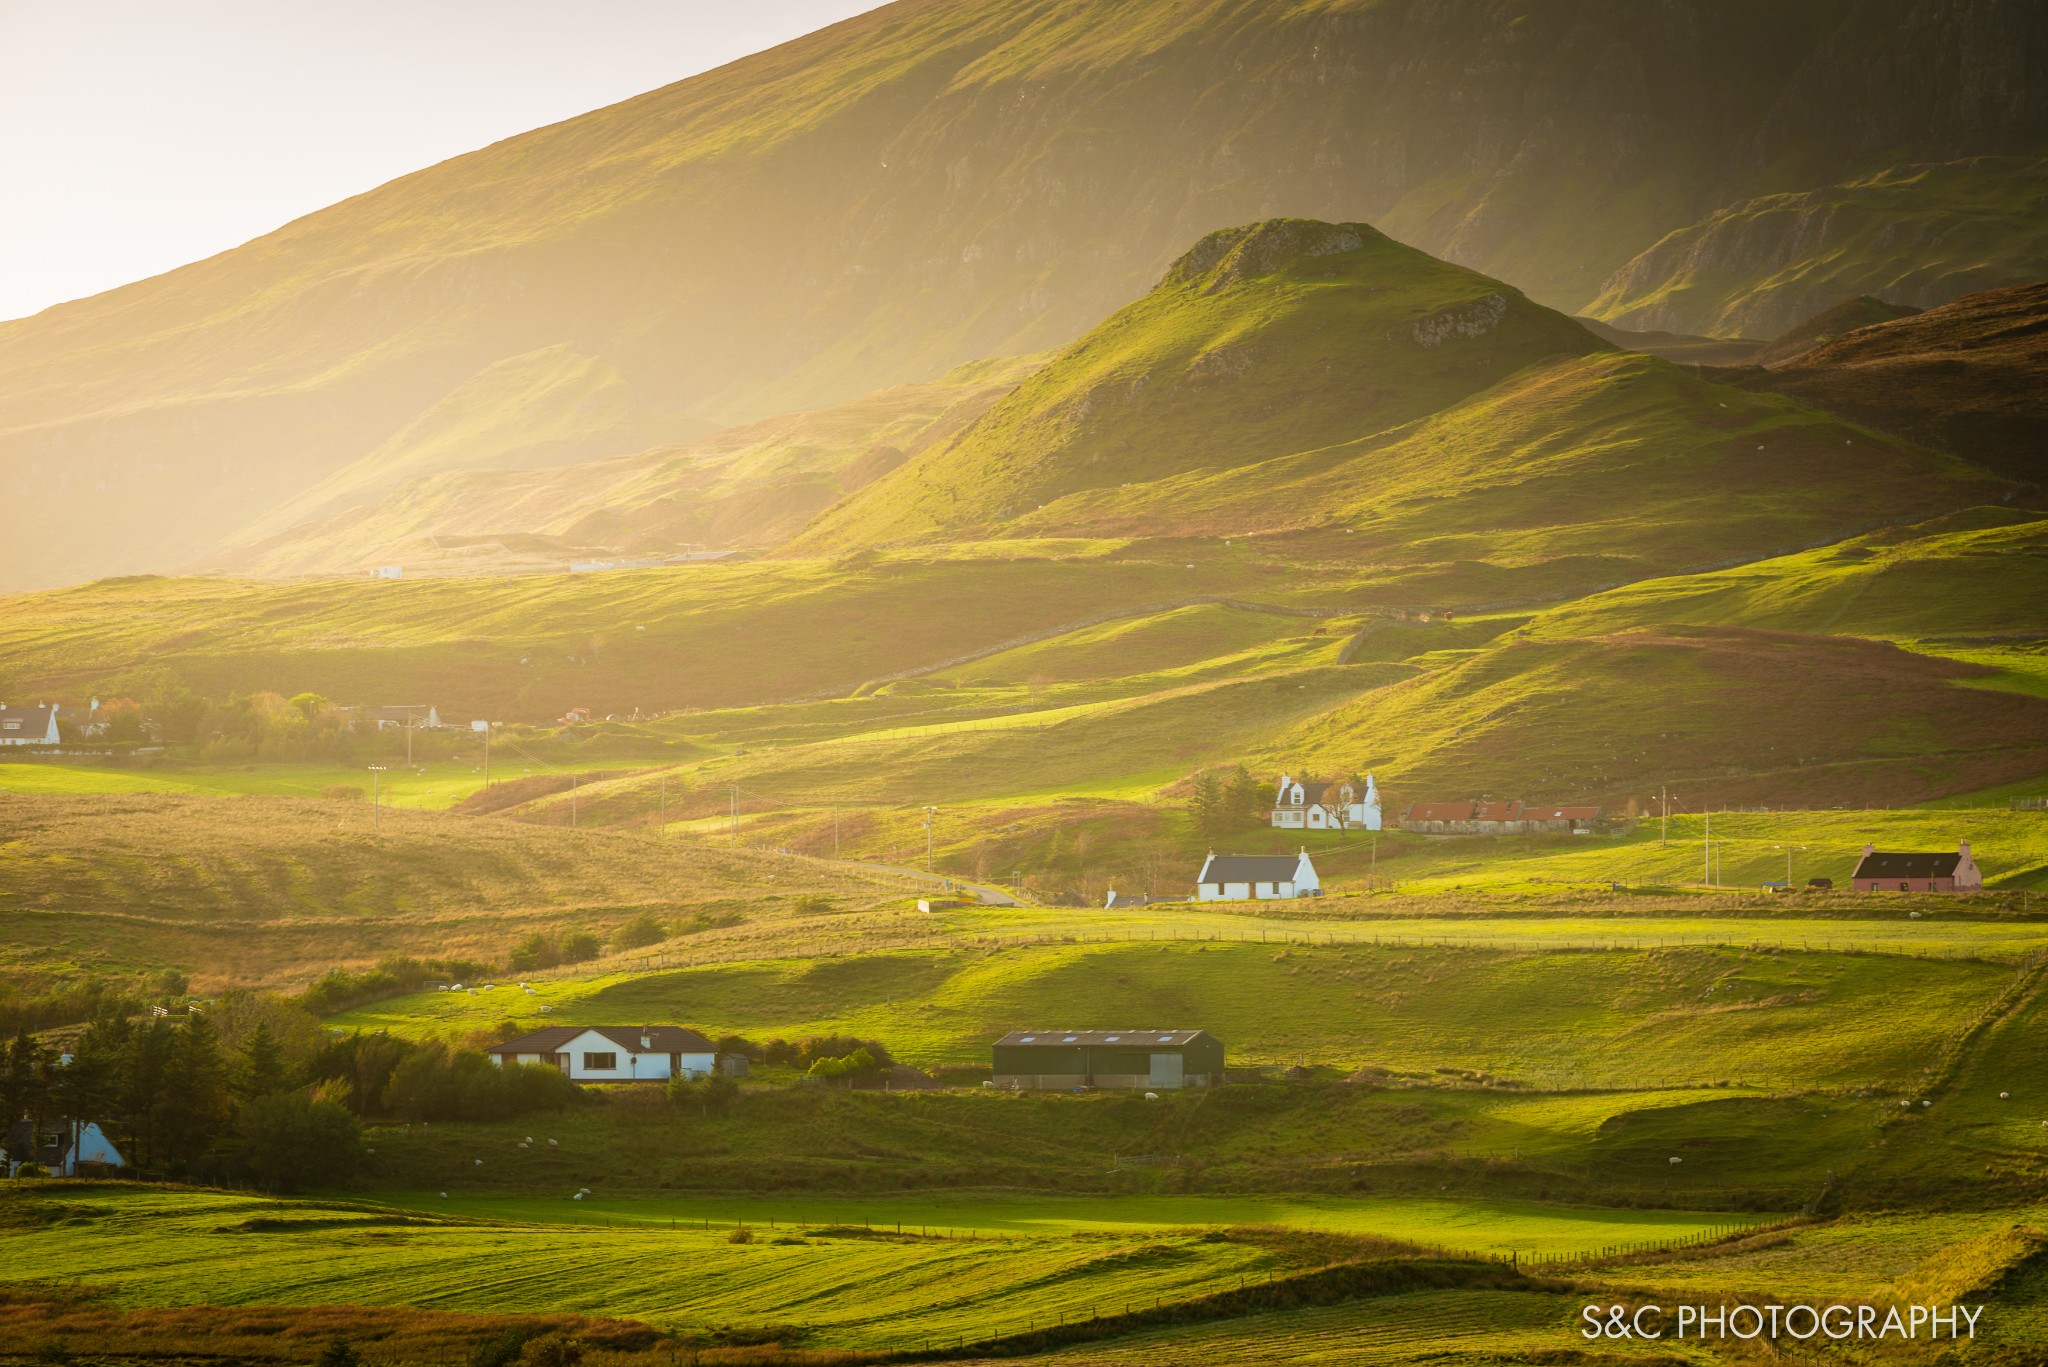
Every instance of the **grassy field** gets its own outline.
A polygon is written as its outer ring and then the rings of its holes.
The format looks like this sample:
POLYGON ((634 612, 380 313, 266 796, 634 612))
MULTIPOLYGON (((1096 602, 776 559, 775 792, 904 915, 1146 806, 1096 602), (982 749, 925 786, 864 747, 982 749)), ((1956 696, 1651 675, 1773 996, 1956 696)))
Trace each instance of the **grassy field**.
MULTIPOLYGON (((171 761, 143 768, 93 763, 0 760, 0 793, 34 796, 65 796, 111 794, 171 794, 220 797, 265 796, 320 798, 337 787, 359 788, 366 817, 374 781, 366 766, 282 763, 213 764, 171 761)), ((389 808, 445 810, 484 787, 481 767, 466 764, 437 763, 412 769, 389 765, 374 780, 380 801, 389 808)), ((516 767, 497 776, 508 778, 519 771, 516 767)))
MULTIPOLYGON (((219 1193, 54 1185, 6 1193, 0 1241, 29 1248, 44 1279, 102 1290, 115 1307, 270 1306, 277 1329, 293 1321, 287 1309, 335 1302, 441 1311, 606 1314, 729 1342, 744 1334, 810 1349, 893 1350, 1028 1334, 1093 1317, 1175 1308, 1108 1339, 1054 1352, 1057 1363, 1405 1362, 1454 1350, 1490 1357, 1569 1343, 1573 1293, 1714 1297, 1768 1282, 1777 1295, 1880 1300, 1916 1293, 1968 1266, 1981 1278, 2023 1264, 2030 1243, 2003 1233, 2040 1210, 1841 1219, 1735 1241, 1700 1255, 1625 1256, 1576 1270, 1577 1287, 1500 1278, 1485 1290, 1458 1285, 1459 1264, 1418 1262, 1440 1279, 1434 1290, 1400 1289, 1261 1312, 1255 1301, 1206 1321, 1193 1305, 1338 1259, 1387 1252, 1388 1245, 1331 1234, 1330 1223, 1436 1232, 1528 1251, 1550 1234, 1640 1235, 1645 1243, 1685 1227, 1683 1216, 1650 1222, 1553 1210, 1442 1203, 1355 1203, 1341 1214, 1314 1210, 1299 1230, 1280 1225, 1191 1227, 1186 1217, 1232 1209, 1197 1202, 1102 1203, 1103 1221, 1083 1211, 1018 1230, 1008 1221, 1018 1204, 997 1199, 995 1226, 952 1235, 856 1224, 846 1208, 816 1208, 831 1224, 752 1223, 752 1242, 731 1242, 734 1221, 653 1206, 603 1224, 555 1222, 528 1202, 429 1202, 430 1208, 271 1200, 219 1193)), ((2037 1309, 2024 1284, 1995 1295, 1993 1342, 2023 1343, 2037 1309)), ((904 1208, 904 1215, 968 1215, 972 1201, 904 1208)), ((1286 1216, 1299 1209, 1271 1205, 1236 1208, 1286 1216)))
POLYGON ((1564 1206, 1532 1202, 1403 1198, 1164 1196, 1029 1196, 999 1192, 891 1192, 852 1197, 795 1193, 782 1197, 704 1196, 585 1198, 379 1192, 379 1203, 463 1219, 623 1228, 758 1226, 765 1235, 814 1227, 857 1226, 881 1233, 953 1238, 971 1232, 984 1237, 1127 1236, 1210 1228, 1268 1227, 1378 1238, 1461 1254, 1580 1257, 1608 1247, 1681 1241, 1768 1222, 1766 1215, 1564 1206))
POLYGON ((1869 1085, 1911 1075, 1928 1051, 2012 980, 2008 966, 1960 960, 1699 948, 1575 952, 1139 940, 1135 942, 850 954, 552 981, 530 998, 507 986, 479 997, 435 992, 366 1006, 331 1023, 412 1033, 466 1031, 549 1004, 556 1018, 598 1021, 685 1020, 711 1032, 794 1038, 835 1031, 880 1038, 907 1061, 926 1064, 985 1064, 988 1041, 1020 1026, 1197 1024, 1224 1039, 1238 1065, 1311 1062, 1351 1069, 1371 1064, 1397 1069, 1473 1068, 1532 1081, 1577 1077, 1693 1084, 1736 1076, 1778 1086, 1869 1085))
POLYGON ((912 886, 901 878, 801 858, 690 847, 637 835, 461 818, 415 810, 388 810, 375 820, 368 803, 289 798, 141 794, 91 797, 0 796, 1 957, 29 967, 128 970, 169 966, 186 970, 202 992, 233 984, 299 986, 332 966, 359 966, 394 951, 501 962, 520 937, 583 928, 601 936, 643 911, 667 918, 682 932, 713 920, 776 921, 800 894, 827 896, 844 910, 901 902, 912 886))

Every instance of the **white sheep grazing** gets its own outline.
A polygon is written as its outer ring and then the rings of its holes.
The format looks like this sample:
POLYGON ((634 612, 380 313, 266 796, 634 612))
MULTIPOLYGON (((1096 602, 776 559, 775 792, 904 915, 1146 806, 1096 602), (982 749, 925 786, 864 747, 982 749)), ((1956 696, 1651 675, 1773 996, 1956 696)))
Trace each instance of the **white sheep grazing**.
POLYGON ((1931 1100, 1924 1100, 1920 1103, 1923 1108, 1931 1107, 1931 1100))
POLYGON ((1673 1156, 1669 1158, 1669 1163, 1675 1165, 1682 1163, 1682 1158, 1677 1156, 1673 1156))
POLYGON ((2005 1100, 2010 1098, 2010 1093, 2002 1091, 1999 1095, 1999 1099, 2005 1100))
POLYGON ((1151 1101, 1155 1101, 1160 1098, 1156 1092, 1148 1091, 1144 1093, 1144 1099, 1151 1101))
POLYGON ((444 1200, 448 1199, 448 1193, 444 1191, 439 1193, 440 1199, 444 1200))
POLYGON ((554 1139, 547 1140, 547 1142, 550 1147, 558 1147, 558 1141, 554 1139))
POLYGON ((473 1164, 476 1166, 482 1166, 483 1160, 478 1158, 473 1160, 473 1164))
POLYGON ((584 1199, 584 1195, 581 1191, 572 1196, 572 1200, 577 1201, 581 1201, 584 1199))

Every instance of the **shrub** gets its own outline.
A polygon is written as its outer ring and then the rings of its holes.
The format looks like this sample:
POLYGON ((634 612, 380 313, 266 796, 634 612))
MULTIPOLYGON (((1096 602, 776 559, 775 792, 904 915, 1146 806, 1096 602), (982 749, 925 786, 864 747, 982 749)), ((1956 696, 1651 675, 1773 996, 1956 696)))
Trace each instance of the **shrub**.
POLYGON ((33 1162, 24 1162, 15 1169, 14 1175, 18 1178, 39 1178, 48 1176, 47 1172, 40 1164, 33 1162))
POLYGON ((667 1089, 668 1100, 679 1105, 696 1104, 704 1111, 723 1110, 739 1095, 739 1084, 732 1078, 716 1073, 703 1078, 691 1078, 685 1075, 676 1075, 670 1079, 667 1089))
POLYGON ((529 1367, 575 1367, 582 1361, 583 1351, 580 1345, 573 1341, 562 1337, 549 1337, 531 1341, 526 1345, 521 1361, 529 1367))
POLYGON ((508 1330, 496 1338, 484 1340, 473 1348, 467 1359, 468 1367, 510 1367, 519 1360, 526 1341, 526 1337, 516 1330, 508 1330))
POLYGON ((363 1161, 360 1126, 347 1109, 331 1101, 315 1100, 302 1093, 283 1093, 253 1098, 242 1107, 234 1125, 233 1162, 237 1170, 260 1187, 288 1193, 308 1186, 333 1186, 356 1177, 363 1161))
POLYGON ((651 914, 643 914, 626 922, 613 932, 612 943, 616 948, 624 950, 644 947, 658 943, 667 938, 667 931, 663 924, 651 914))
POLYGON ((567 964, 580 963, 597 957, 602 951, 602 944, 596 936, 587 932, 574 932, 562 938, 559 954, 561 962, 567 964))
MULTIPOLYGON (((361 801, 365 796, 364 790, 359 785, 338 784, 325 786, 321 790, 321 795, 324 799, 347 801, 361 801)), ((341 1342, 345 1344, 345 1340, 337 1340, 341 1342)))
POLYGON ((362 1367, 362 1359, 345 1336, 337 1336, 326 1345, 315 1362, 315 1367, 362 1367))
POLYGON ((559 1070, 542 1064, 496 1064, 480 1052, 451 1050, 444 1044, 433 1042, 415 1048, 396 1065, 381 1101, 387 1113, 404 1120, 496 1120, 541 1110, 560 1110, 586 1099, 583 1090, 559 1070))
POLYGON ((727 1242, 733 1244, 750 1244, 753 1240, 753 1232, 743 1224, 735 1228, 727 1237, 727 1242))

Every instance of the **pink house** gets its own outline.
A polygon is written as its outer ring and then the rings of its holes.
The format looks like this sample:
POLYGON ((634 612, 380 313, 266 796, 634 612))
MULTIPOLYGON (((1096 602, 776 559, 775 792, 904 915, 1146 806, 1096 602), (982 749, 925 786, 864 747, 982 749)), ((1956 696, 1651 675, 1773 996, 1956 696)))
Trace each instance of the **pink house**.
POLYGON ((1969 842, 1961 841, 1957 853, 1918 853, 1880 852, 1866 843, 1861 860, 1853 875, 1853 888, 1859 892, 1949 892, 1982 890, 1982 874, 1972 857, 1969 842))

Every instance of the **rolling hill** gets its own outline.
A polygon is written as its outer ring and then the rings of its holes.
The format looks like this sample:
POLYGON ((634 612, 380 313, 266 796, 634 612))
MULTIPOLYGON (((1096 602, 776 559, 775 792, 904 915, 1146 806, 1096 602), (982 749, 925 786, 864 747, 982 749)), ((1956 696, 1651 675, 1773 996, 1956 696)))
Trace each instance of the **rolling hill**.
POLYGON ((1966 457, 1989 469, 2037 485, 2048 479, 2048 280, 1972 294, 1919 314, 1865 325, 1783 355, 1761 357, 1766 368, 1725 377, 1745 387, 1782 393, 1861 423, 1966 457))
POLYGON ((1988 667, 1914 654, 1884 642, 1737 627, 1651 627, 1598 636, 1510 640, 1450 666, 1371 693, 1285 735, 1275 758, 1313 763, 1320 772, 1374 771, 1418 800, 1474 796, 1643 805, 1667 783, 1692 809, 1757 803, 1783 807, 1904 805, 2031 777, 2048 769, 2048 699, 1961 686, 1992 674, 1988 667))
POLYGON ((1036 362, 1025 359, 965 365, 930 383, 896 386, 829 409, 768 419, 673 446, 618 457, 535 469, 463 469, 412 480, 377 499, 322 518, 293 523, 303 499, 265 521, 284 530, 209 558, 199 569, 256 577, 358 573, 374 565, 401 564, 408 573, 493 573, 562 569, 565 561, 669 556, 708 549, 746 549, 787 541, 817 512, 973 420, 1029 373, 1036 362))
POLYGON ((1861 295, 1924 308, 1976 291, 2018 284, 2048 275, 2048 232, 2041 209, 2048 196, 2048 160, 1986 157, 1939 164, 1893 166, 1847 183, 1766 196, 1721 208, 1696 225, 1674 232, 1615 274, 1586 312, 1621 327, 1725 335, 1775 336, 1861 295))
MULTIPOLYGON (((0 478, 48 493, 18 513, 0 555, 0 586, 38 586, 176 567, 277 529, 272 513, 331 516, 405 475, 627 452, 939 375, 957 363, 1063 345, 1135 295, 1203 232, 1281 213, 1364 221, 1566 309, 1587 310, 1606 280, 1667 237, 1733 204, 1866 178, 1894 165, 2037 155, 2048 136, 2048 17, 2026 0, 1988 0, 1961 13, 1943 0, 1834 0, 1799 6, 1688 0, 1657 9, 1592 0, 1479 9, 1448 22, 1438 0, 1122 1, 903 0, 778 49, 392 182, 207 261, 0 327, 0 478)), ((1625 320, 1670 284, 1640 264, 1596 311, 1625 320)), ((1893 273, 1970 288, 1944 251, 1900 249, 1893 273)), ((1998 271, 2009 244, 1986 239, 1998 271)))
MULTIPOLYGON (((1805 408, 1712 385, 1655 356, 1616 353, 1581 325, 1500 283, 1398 244, 1364 225, 1280 220, 1210 235, 1189 251, 1153 290, 1066 349, 974 425, 824 513, 791 548, 792 553, 829 553, 902 541, 996 537, 1219 537, 1330 530, 1360 537, 1353 552, 1391 566, 1480 562, 1519 570, 1552 561, 1597 567, 1611 582, 1641 576, 1644 565, 1688 566, 1788 549, 2010 490, 1959 462, 1869 435, 1805 408)), ((1560 592, 1529 573, 1527 599, 1560 592)))

